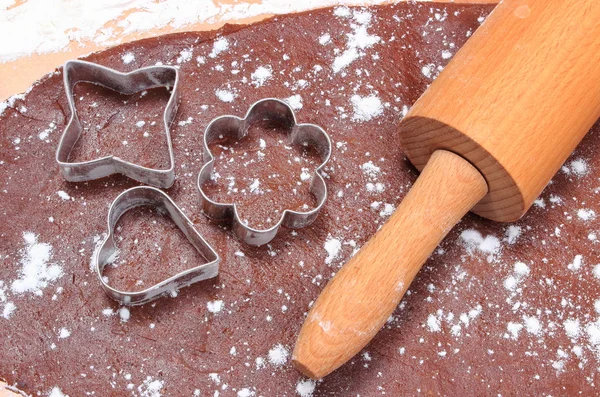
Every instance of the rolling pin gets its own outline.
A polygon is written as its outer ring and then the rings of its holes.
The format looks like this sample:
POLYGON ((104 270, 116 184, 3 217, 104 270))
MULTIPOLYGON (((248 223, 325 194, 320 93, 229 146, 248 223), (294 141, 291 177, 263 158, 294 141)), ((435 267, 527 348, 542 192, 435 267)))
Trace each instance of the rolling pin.
POLYGON ((332 372, 358 353, 377 333, 395 309, 420 268, 443 238, 468 211, 496 221, 507 222, 519 220, 600 116, 600 0, 505 0, 499 4, 414 105, 400 124, 400 143, 412 163, 421 173, 414 185, 389 220, 336 275, 326 286, 312 307, 300 331, 292 358, 295 367, 310 378, 319 379, 332 372))

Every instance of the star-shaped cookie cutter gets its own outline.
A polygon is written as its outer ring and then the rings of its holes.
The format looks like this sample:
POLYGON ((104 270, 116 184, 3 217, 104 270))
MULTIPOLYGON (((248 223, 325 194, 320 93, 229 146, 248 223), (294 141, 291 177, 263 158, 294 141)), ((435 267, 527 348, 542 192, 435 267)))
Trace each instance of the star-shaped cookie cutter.
POLYGON ((172 66, 153 66, 141 68, 127 73, 123 73, 98 64, 79 60, 67 61, 63 68, 64 85, 71 114, 70 119, 61 137, 56 153, 56 160, 65 180, 72 182, 79 182, 99 179, 117 173, 124 175, 142 183, 162 188, 169 188, 175 180, 175 171, 174 156, 170 134, 170 125, 175 116, 178 104, 178 94, 179 72, 177 68, 172 66), (145 90, 160 87, 172 88, 171 95, 164 110, 163 119, 168 149, 169 167, 165 169, 154 169, 141 166, 111 155, 89 161, 77 162, 69 162, 69 157, 73 148, 83 132, 83 127, 78 117, 73 96, 74 86, 80 82, 86 82, 102 86, 125 95, 130 95, 145 90))
POLYGON ((199 174, 197 185, 199 191, 202 210, 208 217, 217 221, 231 223, 233 231, 238 238, 250 245, 260 246, 270 242, 275 236, 281 226, 296 229, 310 225, 316 218, 327 198, 327 187, 321 171, 330 158, 332 147, 330 138, 322 128, 314 124, 297 124, 293 110, 286 102, 272 98, 267 98, 258 101, 251 106, 244 118, 230 115, 221 116, 212 120, 205 130, 203 141, 204 145, 203 166, 199 174), (219 203, 212 200, 206 195, 202 188, 203 184, 212 178, 215 160, 209 148, 210 143, 217 139, 228 137, 239 140, 247 136, 250 125, 263 120, 270 120, 279 123, 286 128, 291 143, 314 146, 322 161, 315 171, 311 182, 310 191, 317 199, 317 206, 309 211, 303 212, 285 209, 276 225, 266 229, 256 229, 249 226, 241 220, 235 203, 219 203))
POLYGON ((102 287, 108 296, 124 305, 131 306, 141 305, 199 281, 212 278, 218 275, 220 258, 217 253, 196 230, 193 224, 167 194, 156 188, 144 186, 140 186, 126 190, 115 199, 109 209, 107 222, 108 226, 108 233, 94 257, 96 272, 102 287), (114 239, 114 229, 120 217, 128 211, 139 206, 150 206, 156 208, 170 217, 187 238, 192 245, 208 262, 196 267, 183 271, 144 290, 132 292, 118 290, 110 286, 103 277, 103 271, 106 265, 113 262, 119 250, 114 239))

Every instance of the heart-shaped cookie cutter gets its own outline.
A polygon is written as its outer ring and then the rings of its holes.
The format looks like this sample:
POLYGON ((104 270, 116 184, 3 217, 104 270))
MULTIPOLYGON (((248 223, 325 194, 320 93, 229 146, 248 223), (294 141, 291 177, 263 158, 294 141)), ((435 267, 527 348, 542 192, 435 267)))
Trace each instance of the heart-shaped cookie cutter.
POLYGON ((297 124, 293 110, 286 102, 273 98, 267 98, 255 102, 249 109, 244 118, 230 115, 221 116, 212 120, 206 128, 203 139, 204 145, 203 166, 199 174, 197 185, 199 191, 202 210, 208 217, 217 221, 231 223, 233 231, 238 238, 250 245, 260 246, 270 242, 275 236, 281 226, 297 229, 310 225, 316 218, 327 198, 327 187, 321 172, 330 157, 332 148, 331 141, 326 132, 320 127, 314 124, 297 124), (202 185, 212 177, 214 168, 215 159, 210 150, 209 146, 214 140, 229 137, 239 140, 247 136, 250 125, 263 120, 270 120, 279 123, 287 129, 291 143, 296 144, 313 146, 317 151, 322 161, 315 171, 311 181, 310 191, 317 199, 317 206, 309 211, 303 212, 285 209, 276 225, 266 229, 256 229, 249 226, 241 220, 235 203, 219 203, 210 199, 202 189, 202 185))
POLYGON ((220 258, 217 253, 196 230, 191 222, 167 194, 156 188, 144 186, 140 186, 126 190, 115 199, 110 207, 108 214, 108 233, 96 254, 95 259, 96 273, 105 292, 112 298, 124 305, 132 306, 141 305, 199 281, 217 277, 220 258), (118 290, 110 286, 103 278, 102 274, 106 265, 113 262, 118 253, 118 249, 114 240, 114 229, 120 217, 126 212, 140 206, 151 206, 164 211, 175 223, 184 234, 192 245, 208 262, 196 267, 181 272, 142 291, 131 292, 118 290))
POLYGON ((163 188, 171 187, 175 179, 175 170, 174 156, 170 134, 170 125, 175 116, 178 103, 178 94, 179 72, 177 68, 172 66, 153 66, 141 68, 127 73, 123 73, 98 64, 79 60, 67 61, 63 68, 64 85, 71 114, 70 119, 61 137, 56 153, 56 160, 65 180, 72 182, 79 182, 99 179, 117 173, 121 174, 145 184, 163 188), (77 114, 73 93, 74 86, 80 82, 86 82, 102 86, 125 95, 130 95, 145 90, 160 87, 172 88, 171 95, 166 105, 163 115, 163 119, 168 149, 169 167, 165 169, 153 169, 132 163, 111 155, 89 161, 77 162, 69 162, 69 157, 73 148, 83 132, 83 127, 77 114))

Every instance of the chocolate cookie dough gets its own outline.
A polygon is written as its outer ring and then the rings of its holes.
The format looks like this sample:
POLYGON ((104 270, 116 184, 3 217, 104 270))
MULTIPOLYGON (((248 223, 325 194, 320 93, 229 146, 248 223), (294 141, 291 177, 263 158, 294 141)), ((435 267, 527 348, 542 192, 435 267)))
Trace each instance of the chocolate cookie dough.
MULTIPOLYGON (((399 120, 491 10, 493 6, 422 3, 407 3, 365 8, 340 7, 275 18, 249 26, 228 26, 217 32, 174 34, 126 44, 89 56, 85 59, 124 71, 159 63, 181 66, 181 103, 172 130, 177 180, 168 192, 222 256, 219 278, 197 284, 142 307, 123 308, 104 294, 91 267, 91 259, 106 229, 106 212, 115 196, 137 183, 120 175, 85 183, 65 183, 53 158, 57 143, 69 116, 60 69, 36 83, 26 95, 13 97, 0 108, 0 197, 3 203, 0 230, 0 376, 10 384, 34 395, 72 396, 254 396, 577 395, 596 395, 600 366, 600 127, 595 126, 525 217, 513 224, 498 224, 469 214, 449 235, 421 271, 402 302, 384 328, 359 356, 320 382, 309 381, 292 368, 289 355, 308 309, 329 278, 361 247, 393 211, 417 176, 405 157, 396 132, 399 120), (208 220, 200 211, 195 181, 202 162, 202 132, 210 120, 225 113, 243 116, 251 103, 266 96, 288 100, 300 121, 322 125, 334 142, 334 153, 325 171, 330 197, 314 225, 297 231, 282 230, 271 244, 256 249, 237 241, 229 230, 208 220)), ((260 128, 242 143, 219 142, 218 176, 210 185, 215 196, 240 200, 250 222, 267 224, 283 207, 313 205, 305 175, 313 172, 312 154, 279 141, 276 129, 260 128)), ((86 129, 72 157, 81 160, 112 154, 149 166, 161 167, 167 156, 159 119, 169 94, 162 88, 125 97, 102 88, 81 83, 75 90, 77 107, 86 129)), ((116 287, 142 288, 202 261, 170 220, 147 208, 128 212, 118 225, 119 257, 104 274, 116 287)))

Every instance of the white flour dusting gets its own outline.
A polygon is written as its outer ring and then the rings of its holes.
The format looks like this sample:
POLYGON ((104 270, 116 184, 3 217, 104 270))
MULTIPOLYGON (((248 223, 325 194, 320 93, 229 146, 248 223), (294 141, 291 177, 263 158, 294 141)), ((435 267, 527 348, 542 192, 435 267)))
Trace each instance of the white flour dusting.
POLYGON ((596 278, 600 279, 600 264, 598 264, 594 266, 593 270, 593 274, 596 278))
POLYGON ((529 274, 530 273, 530 269, 529 268, 525 263, 521 262, 517 262, 516 264, 515 262, 514 268, 515 274, 520 277, 523 277, 529 274))
POLYGON ((538 335, 542 332, 542 327, 540 322, 538 318, 535 317, 523 316, 525 327, 527 331, 528 332, 534 335, 538 335))
POLYGON ((576 255, 571 263, 568 264, 568 269, 574 271, 578 271, 581 267, 583 263, 583 256, 581 255, 576 255))
POLYGON ((585 176, 588 172, 589 171, 588 166, 585 160, 580 158, 570 162, 568 166, 569 171, 579 177, 585 176))
POLYGON ((233 101, 237 95, 233 92, 229 90, 223 89, 216 89, 215 94, 219 100, 220 100, 227 103, 233 102, 233 101))
POLYGON ((221 300, 214 300, 216 301, 211 301, 207 302, 207 308, 209 312, 213 313, 217 313, 221 311, 224 305, 224 302, 221 300))
POLYGON ((353 108, 354 113, 352 117, 352 121, 368 121, 382 114, 384 109, 380 99, 373 94, 365 97, 362 97, 358 95, 354 95, 351 97, 351 101, 353 108))
MULTIPOLYGON (((459 337, 463 332, 463 328, 468 328, 472 323, 476 319, 480 316, 483 311, 483 307, 479 304, 466 312, 462 313, 458 316, 455 316, 453 312, 445 313, 440 308, 434 313, 429 314, 424 325, 429 331, 434 333, 442 331, 444 323, 448 324, 450 327, 450 333, 455 337, 459 337)), ((429 291, 430 293, 434 291, 433 285, 430 285, 429 291)))
MULTIPOLYGON (((90 257, 89 268, 91 272, 95 272, 97 255, 101 248, 105 237, 106 237, 106 233, 102 233, 104 234, 94 236, 92 239, 92 244, 93 242, 94 248, 92 254, 90 257)), ((118 255, 118 252, 115 254, 118 255)), ((111 260, 114 261, 114 258, 111 260)))
POLYGON ((325 45, 331 41, 331 37, 329 33, 325 33, 319 37, 319 42, 321 45, 325 45))
POLYGON ((428 318, 427 319, 427 326, 430 332, 437 332, 441 331, 441 323, 440 319, 433 314, 429 314, 428 318))
MULTIPOLYGON (((354 32, 347 34, 347 41, 346 48, 342 54, 335 57, 332 68, 335 74, 348 67, 352 62, 365 55, 364 50, 371 47, 382 40, 378 35, 370 35, 367 31, 371 21, 372 15, 366 11, 353 11, 353 20, 357 23, 351 23, 350 25, 354 32)), ((334 14, 347 19, 350 15, 349 9, 345 8, 341 8, 343 10, 348 10, 348 12, 339 12, 340 8, 335 9, 334 14)))
POLYGON ((510 335, 510 339, 511 338, 515 340, 518 339, 519 332, 523 329, 523 325, 519 323, 509 322, 507 325, 507 329, 510 335))
POLYGON ((462 232, 460 236, 463 241, 465 246, 470 254, 472 254, 477 251, 487 254, 487 261, 492 262, 501 249, 501 244, 499 239, 493 235, 489 235, 484 238, 479 232, 473 229, 467 229, 462 232))
POLYGON ((9 319, 15 311, 16 307, 12 301, 8 301, 7 292, 7 287, 2 279, 0 282, 0 303, 4 305, 2 312, 2 318, 9 319))
POLYGON ((381 172, 381 168, 376 165, 371 161, 368 161, 360 166, 361 170, 367 175, 371 178, 377 178, 378 174, 381 172))
POLYGON ((431 78, 432 74, 432 68, 435 66, 433 65, 424 65, 421 70, 423 75, 428 78, 431 78))
POLYGON ((510 291, 515 291, 519 285, 529 273, 530 271, 529 267, 524 263, 520 262, 516 262, 514 266, 514 271, 513 275, 509 276, 503 283, 505 288, 510 291))
POLYGON ((71 198, 68 193, 65 192, 61 190, 57 192, 58 196, 63 200, 67 201, 71 199, 71 198))
POLYGON ((33 87, 33 85, 27 89, 25 93, 12 95, 12 96, 8 98, 5 102, 1 102, 0 105, 0 117, 4 112, 8 107, 14 108, 12 107, 14 107, 17 100, 24 100, 27 93, 29 93, 33 87))
POLYGON ((251 75, 252 83, 257 87, 261 86, 272 77, 272 70, 270 66, 259 66, 251 75))
POLYGON ((129 64, 135 61, 135 55, 129 51, 121 56, 121 58, 124 64, 129 64))
POLYGON ((130 318, 131 314, 129 308, 122 306, 124 307, 119 308, 118 312, 121 322, 127 322, 130 318))
MULTIPOLYGON (((56 130, 58 125, 54 122, 50 122, 47 128, 43 130, 38 134, 38 138, 41 140, 49 142, 48 140, 50 133, 56 130)), ((2 112, 3 111, 0 111, 0 116, 2 112)))
POLYGON ((395 210, 395 209, 394 205, 386 203, 385 203, 382 210, 379 213, 380 216, 384 218, 391 216, 395 210))
POLYGON ((578 218, 584 221, 587 221, 595 219, 596 215, 595 211, 591 209, 579 209, 577 213, 578 218))
POLYGON ((579 337, 580 333, 580 321, 577 319, 567 319, 563 324, 566 333, 568 337, 572 339, 576 339, 579 337))
POLYGON ((293 110, 299 110, 303 108, 302 98, 299 94, 295 94, 285 99, 285 102, 287 102, 293 110))
POLYGON ((109 317, 115 314, 115 313, 112 308, 106 308, 102 310, 102 314, 107 317, 109 317))
POLYGON ((257 370, 263 368, 265 365, 265 361, 263 357, 257 357, 255 360, 256 368, 257 370))
POLYGON ((336 57, 334 61, 333 68, 334 72, 338 72, 343 69, 349 65, 354 61, 359 58, 359 51, 355 48, 349 48, 341 55, 336 57))
POLYGON ((16 307, 13 302, 6 302, 2 311, 2 317, 6 319, 9 319, 12 315, 16 309, 16 307))
POLYGON ((255 392, 251 390, 248 388, 241 388, 237 393, 237 397, 251 397, 255 395, 255 392))
MULTIPOLYGON (((586 328, 586 332, 588 336, 588 339, 591 345, 597 350, 600 346, 600 319, 599 319, 594 323, 589 324, 586 328)), ((599 355, 600 357, 600 353, 596 353, 599 355)))
POLYGON ((179 121, 178 124, 180 126, 185 126, 191 124, 193 121, 194 120, 193 117, 189 116, 187 119, 179 121))
POLYGON ((63 275, 62 267, 56 264, 49 264, 52 254, 52 248, 49 244, 38 242, 38 236, 31 232, 26 232, 22 234, 25 242, 25 248, 22 253, 20 263, 22 267, 19 271, 20 278, 13 281, 11 285, 11 291, 15 294, 22 294, 28 292, 41 296, 44 290, 50 283, 55 281, 63 275))
POLYGON ((59 331, 58 336, 59 339, 64 339, 68 338, 71 334, 70 331, 65 328, 61 328, 59 331))
POLYGON ((192 48, 188 48, 181 51, 179 55, 175 61, 179 64, 185 63, 191 60, 193 56, 193 50, 192 48))
POLYGON ((381 193, 385 191, 385 186, 380 182, 372 183, 370 182, 365 185, 366 190, 370 193, 381 193))
POLYGON ((140 397, 158 397, 162 396, 161 391, 164 386, 164 381, 160 380, 154 380, 151 376, 147 376, 141 385, 137 387, 140 397))
POLYGON ((249 189, 250 193, 257 194, 262 194, 265 192, 260 189, 260 183, 259 179, 254 179, 249 186, 249 189))
POLYGON ((305 380, 299 380, 296 386, 296 390, 297 394, 301 397, 312 397, 315 390, 316 384, 315 380, 307 379, 305 380))
POLYGON ((69 397, 69 396, 63 393, 59 387, 53 387, 48 395, 48 397, 69 397))
POLYGON ((510 244, 514 244, 517 240, 521 234, 522 230, 519 226, 512 225, 507 228, 506 235, 506 241, 510 244))
POLYGON ((209 55, 209 57, 213 58, 217 57, 219 53, 226 51, 229 47, 229 43, 227 39, 223 37, 220 37, 213 42, 213 47, 211 52, 209 55))
POLYGON ((218 373, 209 373, 208 375, 210 380, 216 384, 220 384, 221 382, 220 375, 219 377, 218 373))
POLYGON ((340 6, 341 7, 336 7, 334 10, 334 15, 341 17, 347 17, 351 16, 351 11, 348 7, 340 6))
POLYGON ((268 359, 271 364, 276 367, 284 365, 287 362, 289 354, 288 350, 281 344, 278 344, 268 351, 268 359))
POLYGON ((333 236, 328 236, 328 238, 324 245, 324 249, 326 250, 327 254, 325 261, 326 264, 330 264, 338 257, 342 247, 342 244, 340 240, 332 237, 333 236))
POLYGON ((300 180, 305 181, 307 181, 311 179, 311 174, 309 169, 307 168, 303 168, 301 169, 300 180))

